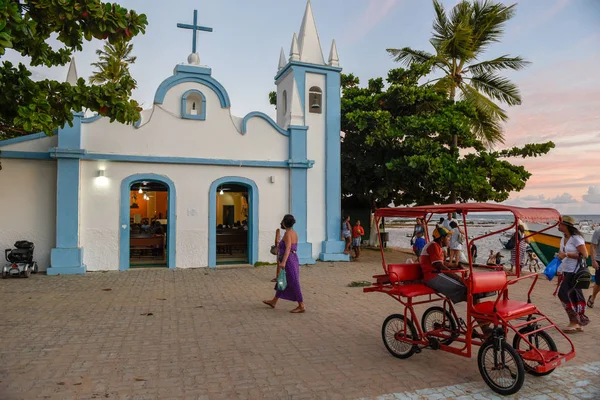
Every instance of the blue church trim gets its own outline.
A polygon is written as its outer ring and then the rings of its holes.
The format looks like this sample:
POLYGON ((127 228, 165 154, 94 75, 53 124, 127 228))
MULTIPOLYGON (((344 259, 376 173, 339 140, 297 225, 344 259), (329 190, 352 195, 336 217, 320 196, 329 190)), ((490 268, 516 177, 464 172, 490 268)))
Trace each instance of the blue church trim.
MULTIPOLYGON (((298 246, 297 254, 299 258, 300 264, 313 264, 316 262, 312 256, 312 243, 307 242, 308 202, 308 191, 307 169, 300 167, 292 167, 290 175, 290 202, 291 214, 295 216, 296 222, 295 229, 298 235, 298 246)), ((290 162, 294 165, 300 165, 304 162, 307 162, 307 133, 308 127, 304 126, 290 126, 290 162)))
POLYGON ((211 75, 211 70, 207 68, 182 65, 177 65, 175 69, 175 74, 162 82, 155 93, 154 104, 162 104, 169 89, 181 83, 192 82, 198 83, 206 86, 213 90, 220 100, 221 108, 229 108, 231 105, 228 94, 224 87, 216 80, 211 75))
POLYGON ((176 268, 176 235, 177 231, 176 226, 176 190, 175 185, 171 179, 166 176, 150 173, 143 173, 129 176, 121 182, 120 216, 119 235, 120 252, 119 253, 119 270, 124 271, 129 269, 130 265, 130 189, 132 184, 144 181, 162 183, 168 187, 167 233, 167 265, 170 270, 176 268))
POLYGON ((72 274, 82 274, 86 272, 86 268, 83 262, 83 248, 79 247, 79 198, 80 176, 80 161, 78 157, 72 157, 72 154, 81 152, 81 127, 82 113, 74 113, 73 126, 60 129, 58 135, 58 148, 56 152, 57 162, 57 205, 56 228, 56 247, 51 250, 51 264, 47 271, 47 275, 72 274))
POLYGON ((20 151, 4 150, 0 150, 0 158, 11 159, 28 159, 47 160, 51 160, 53 159, 48 152, 38 152, 20 151))
POLYGON ((204 94, 200 91, 196 89, 191 89, 187 91, 182 95, 181 104, 181 117, 185 119, 204 120, 206 119, 206 98, 204 94), (200 101, 201 111, 197 115, 189 114, 187 112, 187 98, 191 93, 198 94, 201 98, 201 103, 200 101))
POLYGON ((297 85, 301 104, 306 113, 305 99, 306 95, 306 74, 311 73, 325 75, 325 153, 326 157, 325 174, 326 220, 326 240, 322 242, 322 248, 319 258, 324 261, 350 261, 349 255, 343 254, 345 243, 340 240, 341 220, 341 146, 340 142, 341 122, 341 101, 340 94, 341 78, 340 73, 342 68, 321 65, 309 64, 301 62, 292 61, 275 76, 276 83, 290 71, 294 74, 294 78, 297 85))
POLYGON ((271 125, 276 131, 285 136, 290 136, 290 133, 286 130, 283 129, 277 125, 275 121, 270 117, 264 113, 256 111, 248 113, 242 120, 241 127, 241 133, 244 134, 247 132, 247 122, 252 118, 256 117, 261 118, 271 125))
POLYGON ((229 176, 215 180, 211 185, 209 191, 209 216, 208 227, 209 231, 208 256, 208 266, 212 268, 216 267, 216 232, 217 220, 216 221, 217 212, 216 206, 217 200, 217 187, 227 184, 238 184, 248 187, 249 201, 248 252, 249 263, 252 265, 258 261, 258 237, 259 230, 258 207, 259 195, 258 188, 255 182, 247 178, 241 177, 229 176))

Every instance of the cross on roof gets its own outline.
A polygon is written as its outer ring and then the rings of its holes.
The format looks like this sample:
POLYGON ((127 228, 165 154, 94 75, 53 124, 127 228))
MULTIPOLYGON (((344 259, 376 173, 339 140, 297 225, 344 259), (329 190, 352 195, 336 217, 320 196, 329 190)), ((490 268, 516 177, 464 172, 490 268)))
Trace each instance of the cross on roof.
POLYGON ((193 23, 192 25, 187 24, 177 23, 177 27, 179 28, 188 29, 192 29, 193 31, 192 53, 196 53, 196 47, 197 31, 201 31, 212 32, 214 28, 206 27, 205 27, 197 25, 197 10, 194 10, 193 23))

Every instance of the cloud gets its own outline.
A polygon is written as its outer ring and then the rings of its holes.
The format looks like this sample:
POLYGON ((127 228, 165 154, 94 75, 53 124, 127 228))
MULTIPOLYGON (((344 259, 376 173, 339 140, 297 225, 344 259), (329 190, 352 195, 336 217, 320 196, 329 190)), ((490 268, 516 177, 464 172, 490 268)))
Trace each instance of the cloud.
POLYGON ((552 198, 546 198, 545 195, 530 195, 518 197, 512 201, 518 200, 521 202, 538 202, 544 204, 570 204, 579 202, 569 193, 564 193, 561 195, 559 195, 552 198))
POLYGON ((567 193, 563 193, 562 195, 559 195, 553 198, 546 199, 541 202, 543 202, 549 204, 565 204, 576 203, 577 201, 572 195, 567 193))
POLYGON ((360 13, 361 15, 355 23, 350 24, 352 30, 346 34, 348 42, 356 41, 367 35, 367 33, 381 21, 387 17, 391 9, 401 2, 401 0, 368 0, 367 8, 360 13))
POLYGON ((584 194, 582 197, 585 202, 595 204, 600 204, 600 186, 590 186, 589 185, 587 194, 584 194))

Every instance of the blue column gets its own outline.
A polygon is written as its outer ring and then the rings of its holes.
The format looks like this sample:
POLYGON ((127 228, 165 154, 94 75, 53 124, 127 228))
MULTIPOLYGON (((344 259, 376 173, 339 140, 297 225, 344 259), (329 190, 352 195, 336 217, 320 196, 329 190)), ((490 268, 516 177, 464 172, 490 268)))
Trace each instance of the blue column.
POLYGON ((326 109, 326 138, 325 142, 326 158, 326 179, 325 183, 326 203, 326 239, 322 244, 322 251, 319 258, 324 261, 350 261, 349 255, 344 254, 345 243, 340 239, 341 233, 341 145, 340 141, 341 119, 340 71, 328 71, 326 75, 326 109))
POLYGON ((83 263, 83 248, 79 248, 79 214, 80 160, 84 152, 81 148, 81 120, 83 114, 75 112, 72 127, 66 125, 64 129, 59 129, 58 138, 58 147, 51 150, 51 156, 57 159, 57 205, 56 228, 56 247, 51 250, 51 264, 47 271, 47 275, 72 274, 81 274, 86 272, 86 268, 83 263))
POLYGON ((298 235, 298 248, 297 253, 299 258, 300 264, 313 264, 316 262, 312 256, 312 244, 307 241, 307 168, 312 167, 312 162, 307 159, 307 133, 308 127, 304 126, 290 126, 290 158, 289 162, 290 166, 290 202, 291 214, 295 216, 296 222, 295 229, 298 235))

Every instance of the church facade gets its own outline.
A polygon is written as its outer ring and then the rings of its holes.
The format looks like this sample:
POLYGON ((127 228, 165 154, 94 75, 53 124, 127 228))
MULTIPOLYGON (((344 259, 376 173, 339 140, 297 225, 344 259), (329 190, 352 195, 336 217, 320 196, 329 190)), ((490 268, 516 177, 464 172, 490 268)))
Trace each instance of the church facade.
POLYGON ((139 266, 163 266, 167 268, 215 267, 220 264, 274 262, 270 249, 283 214, 294 214, 299 239, 298 255, 302 264, 312 264, 317 260, 348 261, 340 235, 341 214, 340 151, 340 71, 337 50, 333 41, 327 63, 324 59, 311 6, 308 2, 299 34, 294 34, 289 56, 282 51, 275 80, 277 87, 277 121, 260 112, 252 112, 243 117, 232 116, 228 91, 213 77, 210 67, 202 66, 195 50, 195 31, 211 29, 194 25, 179 25, 194 30, 194 47, 187 64, 176 65, 172 75, 163 81, 156 91, 152 108, 142 111, 140 120, 132 126, 114 123, 100 116, 86 117, 76 113, 72 127, 66 126, 53 136, 34 134, 0 142, 1 172, 0 244, 9 249, 17 240, 29 240, 35 244, 34 258, 41 269, 52 275, 102 270, 125 270, 139 266))

